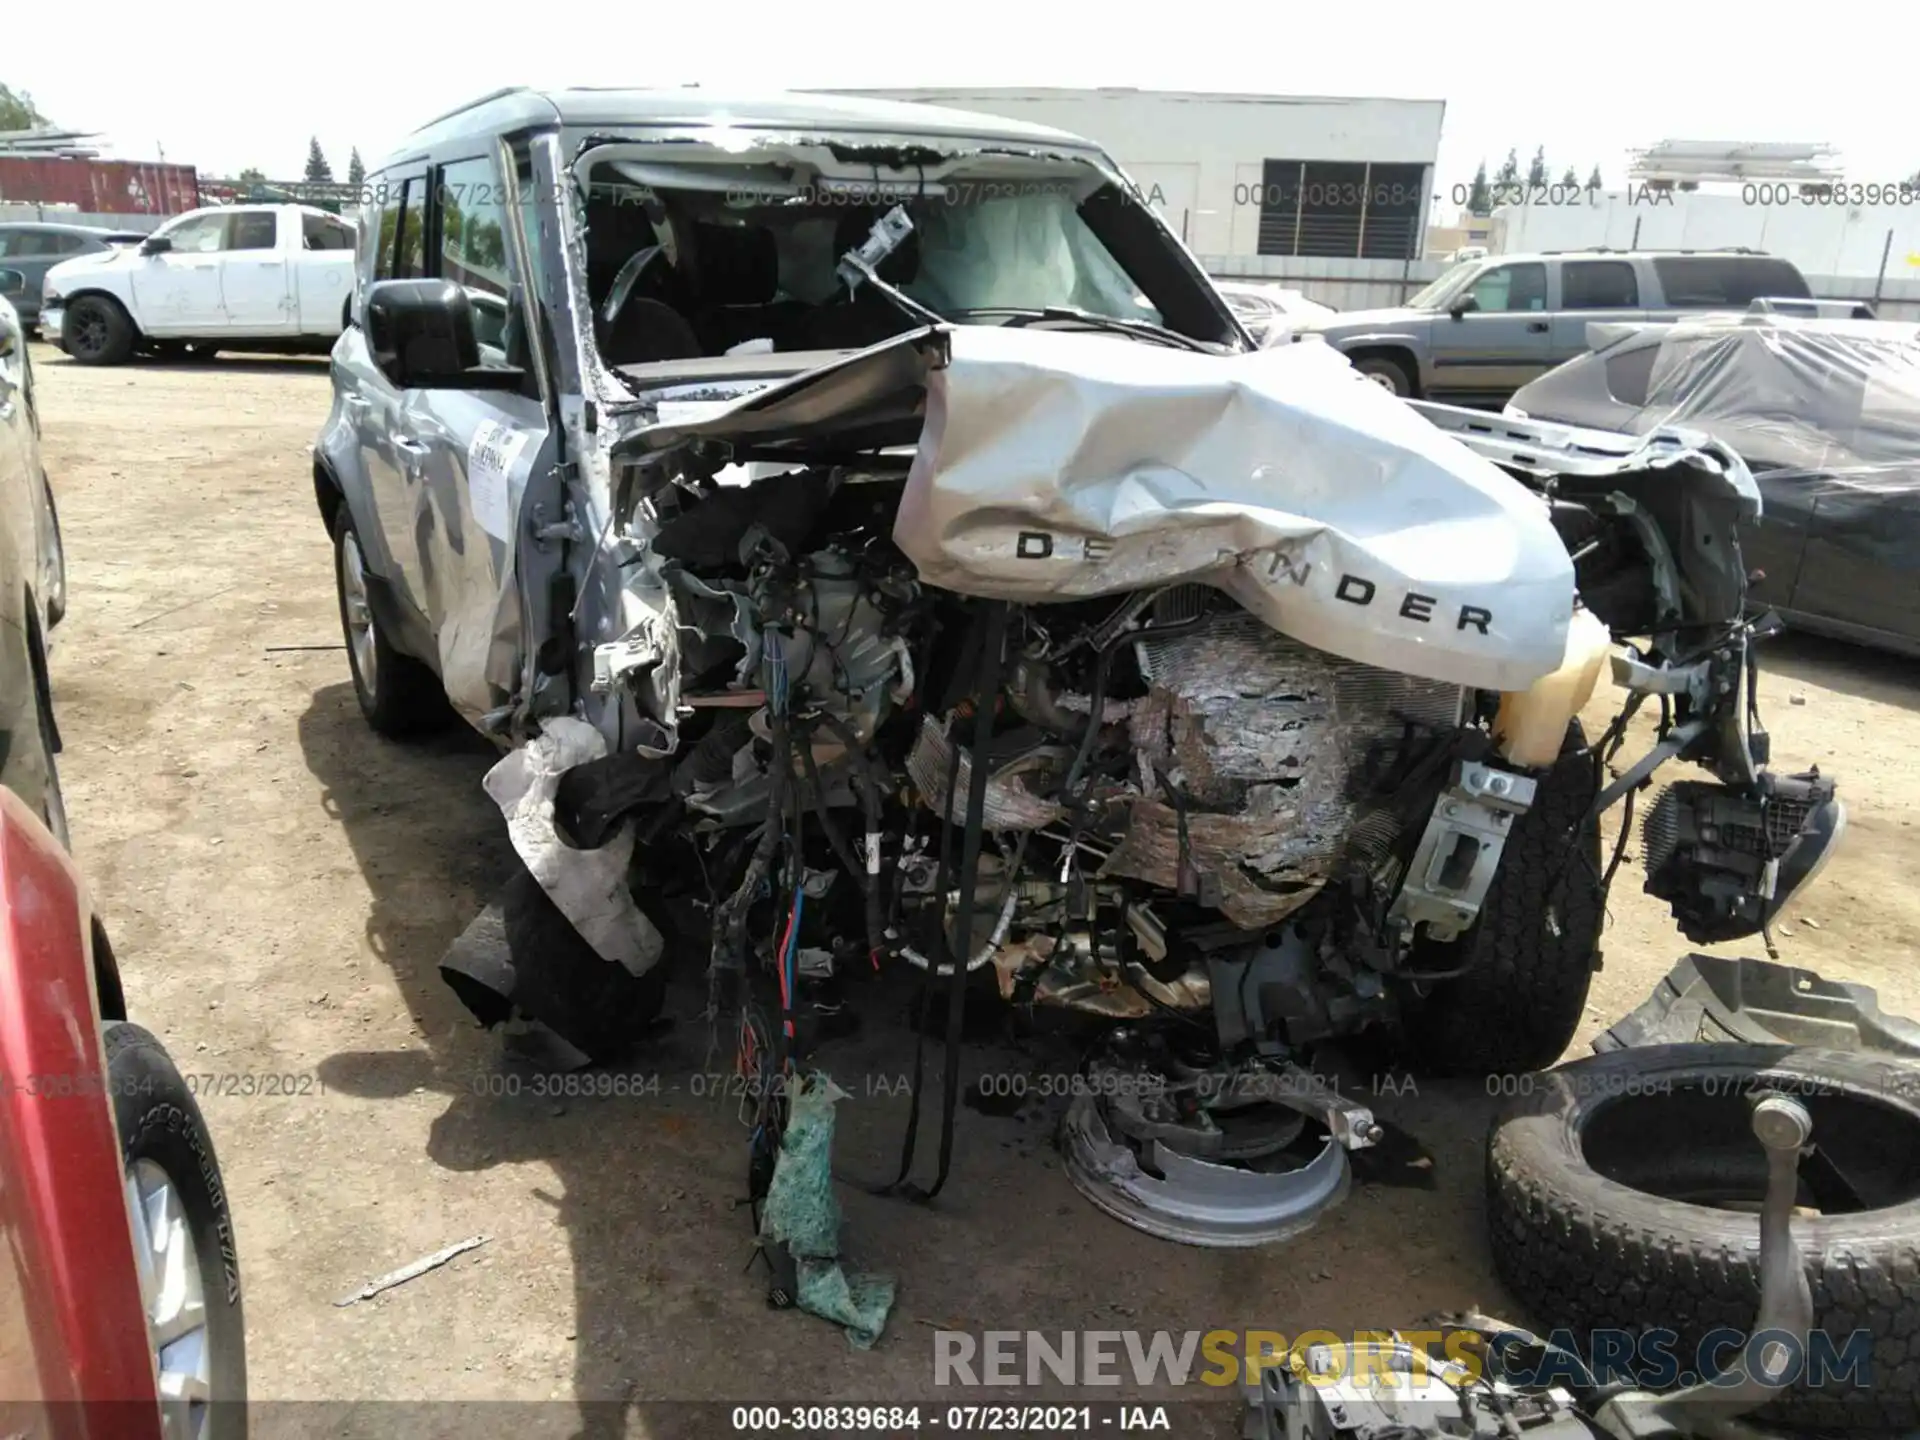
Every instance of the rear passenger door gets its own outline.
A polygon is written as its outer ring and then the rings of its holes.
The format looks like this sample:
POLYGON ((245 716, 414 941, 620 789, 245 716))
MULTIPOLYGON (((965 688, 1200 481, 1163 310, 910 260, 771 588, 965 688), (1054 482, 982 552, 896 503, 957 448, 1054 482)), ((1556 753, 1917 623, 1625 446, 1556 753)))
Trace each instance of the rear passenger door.
POLYGON ((348 306, 354 286, 357 237, 351 224, 325 213, 301 211, 298 216, 301 233, 297 250, 289 257, 295 318, 299 332, 306 335, 333 336, 344 328, 348 306))
POLYGON ((1634 264, 1624 260, 1566 260, 1558 266, 1559 295, 1551 320, 1549 366, 1559 365, 1589 350, 1585 329, 1589 323, 1621 321, 1636 322, 1645 320, 1634 264))
POLYGON ((481 366, 528 369, 530 380, 523 391, 409 390, 401 398, 401 427, 420 444, 411 530, 437 644, 443 685, 458 709, 475 718, 511 699, 521 678, 523 623, 515 576, 524 493, 537 465, 551 465, 546 408, 533 383, 524 326, 511 322, 523 300, 508 230, 513 212, 492 155, 482 154, 445 162, 435 169, 426 258, 427 272, 460 285, 473 305, 481 366))
POLYGON ((286 254, 279 227, 297 222, 295 212, 270 209, 235 210, 228 217, 227 241, 221 254, 220 281, 229 334, 270 337, 294 332, 286 254))
POLYGON ((1462 314, 1434 317, 1430 332, 1434 363, 1433 391, 1504 397, 1547 369, 1551 334, 1545 263, 1529 261, 1491 266, 1477 275, 1468 293, 1474 304, 1462 314))

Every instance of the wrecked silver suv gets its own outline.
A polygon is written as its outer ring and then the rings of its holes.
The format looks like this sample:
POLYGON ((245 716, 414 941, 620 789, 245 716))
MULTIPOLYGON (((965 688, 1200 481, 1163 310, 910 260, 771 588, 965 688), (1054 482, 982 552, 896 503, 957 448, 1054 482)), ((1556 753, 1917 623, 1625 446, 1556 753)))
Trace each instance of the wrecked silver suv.
MULTIPOLYGON (((357 694, 374 729, 395 735, 457 712, 511 752, 487 779, 528 869, 521 889, 567 918, 573 940, 443 972, 483 1022, 531 1015, 593 1059, 617 1054, 661 1007, 664 961, 703 966, 714 1012, 757 1008, 783 1065, 822 1033, 817 996, 854 973, 903 966, 1112 1024, 1123 1037, 1103 1063, 1175 1077, 1174 1088, 1093 1121, 1155 1152, 1243 1156, 1220 1075, 1281 1070, 1319 1040, 1377 1028, 1447 1070, 1539 1067, 1560 1054, 1583 1011, 1610 875, 1596 816, 1670 757, 1706 766, 1651 807, 1647 869, 1692 934, 1719 939, 1757 932, 1824 853, 1840 820, 1829 779, 1773 776, 1756 727, 1735 522, 1760 504, 1743 463, 1705 440, 1664 433, 1630 442, 1402 403, 1317 343, 1258 352, 1185 250, 1102 152, 1072 136, 956 112, 798 95, 732 102, 696 91, 506 93, 430 125, 370 179, 354 323, 333 352, 334 407, 313 455, 357 694), (1658 710, 1657 748, 1610 784, 1605 763, 1636 707, 1658 710), (1588 738, 1574 719, 1608 669, 1628 694, 1620 725, 1588 738)), ((1366 1116, 1301 1098, 1296 1106, 1352 1145, 1373 1133, 1366 1116)))

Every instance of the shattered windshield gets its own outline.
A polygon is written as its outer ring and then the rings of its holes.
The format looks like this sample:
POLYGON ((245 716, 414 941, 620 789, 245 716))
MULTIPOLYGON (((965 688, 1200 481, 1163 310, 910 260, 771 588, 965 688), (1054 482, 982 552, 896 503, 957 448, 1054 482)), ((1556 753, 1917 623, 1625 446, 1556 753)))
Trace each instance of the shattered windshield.
POLYGON ((1441 310, 1470 283, 1471 279, 1483 266, 1483 261, 1474 260, 1456 264, 1405 302, 1408 308, 1424 310, 1441 310))
POLYGON ((613 368, 732 355, 864 349, 925 323, 925 312, 962 323, 1100 325, 1103 321, 1169 329, 1191 341, 1237 348, 1242 343, 1229 318, 1152 216, 1099 166, 1079 158, 985 153, 946 155, 922 148, 888 150, 885 164, 843 145, 785 145, 724 152, 712 145, 612 143, 587 152, 574 171, 584 175, 585 283, 602 360, 613 368), (874 256, 871 271, 883 284, 847 284, 841 258, 868 242, 878 222, 898 208, 911 227, 874 256))

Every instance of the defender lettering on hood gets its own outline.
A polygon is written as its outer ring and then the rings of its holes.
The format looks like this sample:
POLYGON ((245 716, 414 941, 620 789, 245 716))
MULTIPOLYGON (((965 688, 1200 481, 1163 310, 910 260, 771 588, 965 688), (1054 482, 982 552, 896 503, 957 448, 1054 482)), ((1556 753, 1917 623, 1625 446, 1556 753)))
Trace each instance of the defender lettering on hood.
POLYGON ((872 440, 878 416, 893 448, 915 447, 892 536, 924 581, 964 595, 1027 602, 1062 602, 1195 581, 1225 592, 1272 628, 1323 651, 1409 675, 1494 690, 1520 691, 1561 664, 1574 602, 1573 565, 1539 497, 1360 377, 1327 347, 1301 346, 1236 355, 1201 354, 1108 336, 962 326, 921 330, 765 390, 694 423, 645 428, 629 444, 670 451, 704 440, 805 457, 839 448, 842 432, 872 440))

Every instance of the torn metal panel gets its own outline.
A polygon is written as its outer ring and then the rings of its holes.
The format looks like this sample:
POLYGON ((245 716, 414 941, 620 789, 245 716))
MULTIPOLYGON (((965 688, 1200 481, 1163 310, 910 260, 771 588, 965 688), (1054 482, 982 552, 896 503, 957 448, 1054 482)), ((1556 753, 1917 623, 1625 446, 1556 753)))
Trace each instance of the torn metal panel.
POLYGON ((500 760, 487 774, 482 785, 506 817, 510 840, 528 869, 572 925, 603 959, 619 964, 638 977, 658 963, 665 943, 658 931, 637 906, 627 884, 633 845, 632 828, 626 825, 598 849, 579 849, 565 843, 555 827, 554 798, 563 774, 570 768, 607 755, 605 740, 591 725, 568 716, 548 720, 541 734, 500 760))

